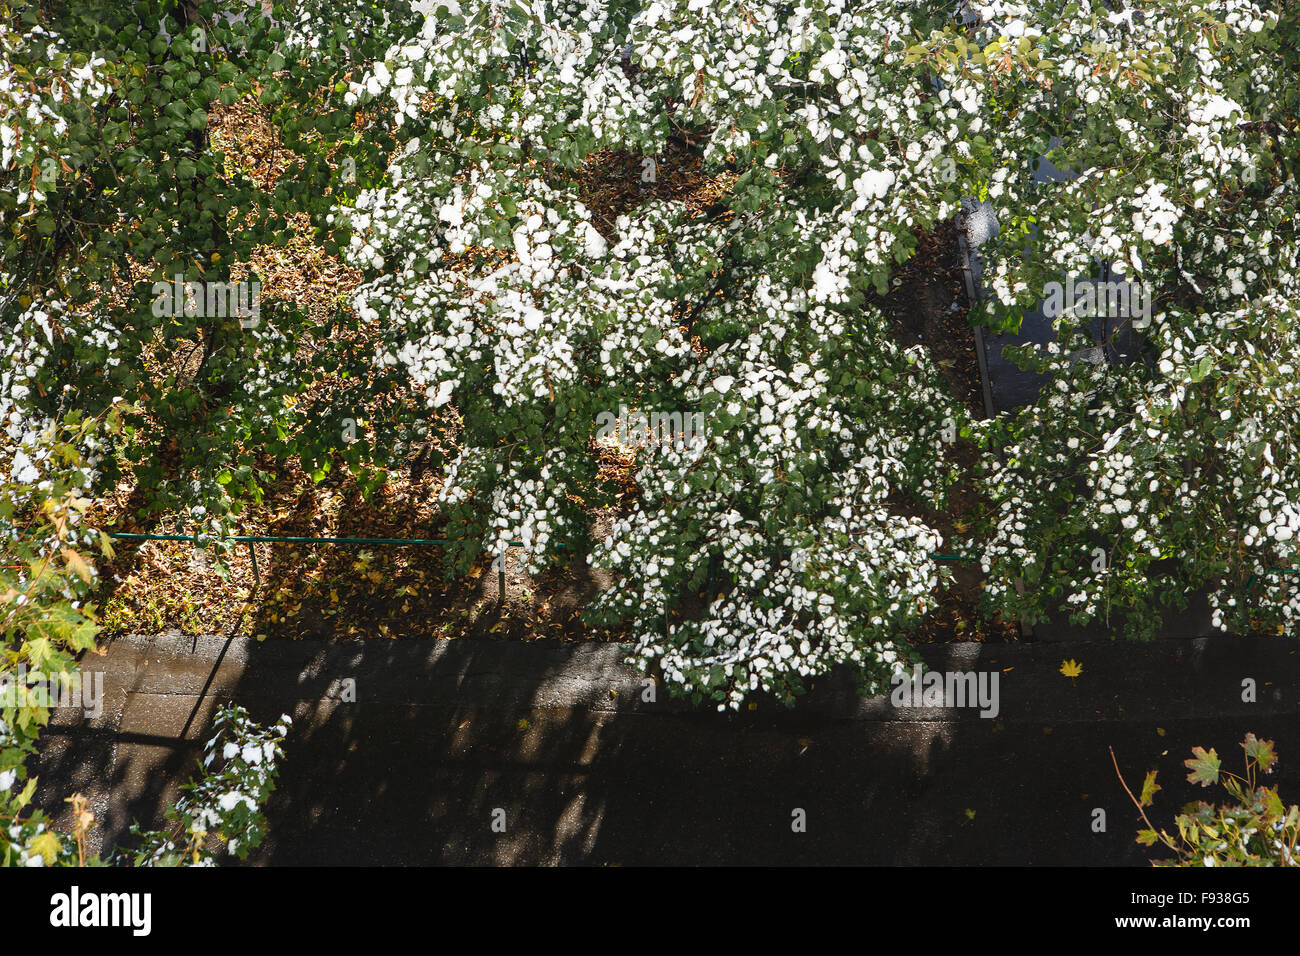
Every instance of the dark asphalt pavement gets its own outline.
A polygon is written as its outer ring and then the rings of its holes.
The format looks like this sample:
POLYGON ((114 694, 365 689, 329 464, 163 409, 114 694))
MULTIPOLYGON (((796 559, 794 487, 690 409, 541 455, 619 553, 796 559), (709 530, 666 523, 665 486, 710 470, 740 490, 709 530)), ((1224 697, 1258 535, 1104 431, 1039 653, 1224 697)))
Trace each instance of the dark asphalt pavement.
POLYGON ((106 711, 97 722, 59 710, 41 756, 39 802, 56 814, 71 791, 90 795, 106 843, 122 839, 132 819, 155 821, 188 774, 216 703, 234 699, 263 721, 294 713, 279 789, 269 805, 270 834, 257 862, 268 864, 1028 864, 1143 865, 1149 852, 1133 843, 1138 819, 1114 773, 1109 747, 1134 787, 1149 768, 1161 771, 1156 820, 1167 822, 1184 802, 1213 793, 1186 785, 1182 763, 1193 745, 1217 748, 1227 768, 1237 767, 1244 733, 1275 738, 1281 758, 1277 777, 1284 799, 1300 802, 1300 645, 1274 638, 1201 638, 1136 645, 1110 641, 936 646, 922 651, 931 668, 998 673, 998 718, 981 718, 975 708, 893 708, 887 698, 859 700, 844 681, 830 679, 791 712, 771 705, 729 716, 641 699, 642 681, 613 646, 454 641, 341 643, 231 641, 173 636, 120 638, 86 667, 105 670, 106 711), (1059 673, 1067 657, 1083 665, 1077 679, 1059 673), (1241 700, 1247 678, 1256 685, 1256 702, 1241 700))

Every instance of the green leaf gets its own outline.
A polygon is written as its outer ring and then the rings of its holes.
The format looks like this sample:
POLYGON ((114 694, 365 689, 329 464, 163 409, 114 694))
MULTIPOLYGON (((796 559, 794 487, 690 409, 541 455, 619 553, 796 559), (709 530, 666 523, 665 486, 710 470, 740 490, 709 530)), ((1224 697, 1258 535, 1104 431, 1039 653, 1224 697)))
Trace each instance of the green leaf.
POLYGON ((1203 747, 1192 747, 1193 757, 1184 761, 1184 765, 1192 772, 1188 774, 1188 781, 1205 787, 1218 783, 1221 763, 1216 751, 1212 748, 1207 752, 1203 747))
POLYGON ((1243 745, 1247 759, 1256 762, 1261 770, 1266 773, 1270 772, 1277 759, 1273 740, 1260 740, 1252 733, 1247 733, 1243 745))
POLYGON ((1147 773, 1144 781, 1139 800, 1140 806, 1145 807, 1152 804, 1155 793, 1163 788, 1156 783, 1157 771, 1152 770, 1147 773))

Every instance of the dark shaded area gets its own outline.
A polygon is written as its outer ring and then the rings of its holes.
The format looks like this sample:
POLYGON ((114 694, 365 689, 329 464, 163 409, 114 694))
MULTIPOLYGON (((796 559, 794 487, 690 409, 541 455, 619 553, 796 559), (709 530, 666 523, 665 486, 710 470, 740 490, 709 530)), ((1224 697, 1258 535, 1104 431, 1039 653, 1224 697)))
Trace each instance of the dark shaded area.
POLYGON ((1182 802, 1219 793, 1186 786, 1181 763, 1194 745, 1217 748, 1227 768, 1236 769, 1245 732, 1276 739, 1281 760, 1276 778, 1284 799, 1300 801, 1300 779, 1290 755, 1300 752, 1300 658, 1293 643, 1264 638, 1223 638, 1132 644, 1077 642, 1066 645, 958 645, 925 647, 926 661, 941 670, 997 672, 1000 714, 987 720, 972 709, 893 709, 886 698, 858 700, 843 675, 826 681, 793 712, 765 705, 733 715, 683 710, 664 700, 645 701, 641 676, 621 663, 618 646, 449 641, 263 643, 177 636, 114 642, 104 663, 111 705, 98 727, 66 718, 51 732, 41 762, 41 804, 58 813, 63 796, 88 788, 109 842, 120 839, 130 819, 155 820, 189 768, 190 741, 202 741, 215 702, 234 698, 265 722, 288 710, 295 715, 278 790, 269 803, 270 834, 256 862, 264 864, 687 864, 800 863, 1140 865, 1150 852, 1133 842, 1138 818, 1113 771, 1110 746, 1133 787, 1150 768, 1161 771, 1155 821, 1167 825, 1182 802), (1066 656, 1084 665, 1077 679, 1058 672, 1066 656), (1246 677, 1257 683, 1257 703, 1241 701, 1246 677), (200 715, 183 742, 178 737, 197 703, 200 715), (1096 808, 1106 811, 1106 833, 1092 831, 1096 808), (806 833, 791 829, 796 809, 806 813, 806 833))
POLYGON ((931 232, 918 234, 915 255, 893 269, 890 293, 884 297, 872 292, 868 301, 879 307, 889 322, 896 338, 903 346, 924 345, 952 393, 976 417, 984 416, 975 348, 975 333, 968 318, 971 303, 966 292, 955 221, 950 220, 940 224, 931 232))
MULTIPOLYGON (((999 334, 987 331, 983 334, 986 361, 994 412, 1008 411, 1034 403, 1050 376, 1023 369, 1003 353, 1007 347, 1031 344, 1041 347, 1056 341, 1058 337, 1052 320, 1044 310, 1044 301, 1040 300, 1036 308, 1025 311, 1019 329, 999 334)), ((1097 317, 1087 324, 1094 345, 1072 354, 1076 361, 1121 363, 1135 360, 1141 349, 1141 336, 1134 330, 1132 319, 1097 317)), ((991 204, 966 200, 964 204, 965 220, 969 227, 972 280, 978 299, 987 297, 982 285, 983 262, 977 248, 999 234, 998 225, 991 204)), ((1074 177, 1077 173, 1057 168, 1044 157, 1039 157, 1033 169, 1033 182, 1043 186, 1074 177)), ((1122 279, 1119 273, 1113 273, 1109 263, 1100 262, 1090 277, 1075 276, 1076 282, 1088 278, 1102 282, 1122 279)), ((1061 146, 1060 138, 1052 137, 1051 148, 1061 146)), ((1064 283, 1067 277, 1063 272, 1058 281, 1064 283)), ((1036 227, 1032 227, 1029 236, 1036 236, 1036 227)))

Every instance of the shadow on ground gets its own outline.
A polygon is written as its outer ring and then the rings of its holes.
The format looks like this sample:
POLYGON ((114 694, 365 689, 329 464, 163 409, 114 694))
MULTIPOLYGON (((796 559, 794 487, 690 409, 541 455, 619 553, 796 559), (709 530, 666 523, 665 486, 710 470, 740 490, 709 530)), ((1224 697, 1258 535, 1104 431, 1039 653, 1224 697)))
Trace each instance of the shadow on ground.
POLYGON ((1300 801, 1293 754, 1300 753, 1300 659, 1289 642, 1255 638, 1215 638, 1151 644, 973 645, 925 648, 926 661, 939 669, 989 671, 1000 675, 999 715, 985 720, 974 709, 893 709, 886 700, 859 701, 842 682, 828 681, 794 712, 760 709, 731 716, 677 709, 662 699, 647 701, 640 676, 622 664, 618 646, 468 641, 388 642, 265 642, 172 636, 118 639, 103 658, 109 702, 98 722, 61 712, 42 755, 40 802, 53 811, 74 790, 90 794, 105 844, 123 841, 131 819, 156 821, 188 772, 217 702, 234 699, 266 722, 289 710, 295 719, 277 792, 269 803, 270 833, 255 862, 266 864, 1027 864, 1143 865, 1150 853, 1132 841, 1140 820, 1115 775, 1109 747, 1134 788, 1150 768, 1160 772, 1155 821, 1166 826, 1182 803, 1215 793, 1187 786, 1182 762, 1193 746, 1216 747, 1227 768, 1236 769, 1245 732, 1278 740, 1282 797, 1300 801), (1071 680, 1058 673, 1063 655, 1083 663, 1083 675, 1071 680), (1242 681, 1255 681, 1256 701, 1242 701, 1242 681))

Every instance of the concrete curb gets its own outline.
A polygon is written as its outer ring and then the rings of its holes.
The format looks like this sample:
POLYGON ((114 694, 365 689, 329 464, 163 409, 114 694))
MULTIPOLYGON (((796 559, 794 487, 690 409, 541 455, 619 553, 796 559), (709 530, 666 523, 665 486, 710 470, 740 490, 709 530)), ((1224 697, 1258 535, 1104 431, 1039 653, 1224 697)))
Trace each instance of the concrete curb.
MULTIPOLYGON (((492 709, 578 709, 605 713, 672 714, 714 711, 673 700, 659 687, 648 702, 650 681, 624 661, 629 649, 624 645, 498 642, 460 640, 339 642, 319 640, 259 643, 252 639, 170 633, 157 636, 130 635, 110 642, 105 657, 86 657, 83 670, 102 671, 110 708, 123 705, 128 695, 233 698, 248 702, 336 701, 422 707, 474 706, 492 709)), ((1300 705, 1300 644, 1271 637, 1215 637, 1144 644, 1086 641, 1012 645, 954 644, 918 648, 928 670, 997 673, 1002 702, 998 718, 1011 721, 1139 719, 1296 712, 1300 705), (1085 669, 1077 679, 1059 673, 1065 659, 1077 659, 1085 669), (1243 701, 1243 680, 1256 682, 1256 702, 1243 701)), ((860 698, 846 674, 831 674, 793 708, 792 713, 861 720, 951 720, 974 716, 969 709, 922 707, 896 709, 886 696, 860 698)), ((757 709, 765 713, 785 713, 785 707, 764 702, 757 709)))

